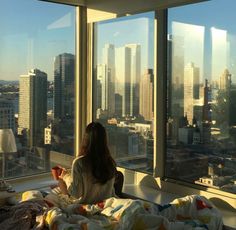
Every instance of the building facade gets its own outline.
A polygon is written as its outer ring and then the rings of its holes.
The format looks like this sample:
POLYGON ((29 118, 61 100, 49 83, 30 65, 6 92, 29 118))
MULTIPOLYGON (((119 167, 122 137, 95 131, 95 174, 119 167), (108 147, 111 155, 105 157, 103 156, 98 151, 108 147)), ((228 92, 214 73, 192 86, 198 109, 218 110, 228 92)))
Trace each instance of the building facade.
POLYGON ((199 68, 194 65, 194 63, 189 63, 189 64, 185 66, 184 71, 184 115, 186 115, 188 120, 189 124, 193 124, 194 113, 194 109, 195 99, 199 99, 196 97, 199 97, 199 68))
POLYGON ((63 53, 55 57, 54 62, 54 114, 54 118, 74 117, 74 79, 75 69, 74 71, 75 65, 75 56, 72 54, 67 53, 63 53))
POLYGON ((47 125, 47 74, 37 69, 31 69, 27 75, 20 75, 19 92, 19 108, 18 131, 19 135, 26 133, 27 139, 27 146, 32 147, 43 143, 44 133, 44 129, 47 125))
POLYGON ((154 78, 153 71, 152 69, 148 69, 146 73, 143 76, 140 82, 140 92, 139 103, 140 115, 144 117, 145 120, 151 121, 153 119, 154 105, 154 101, 153 103, 154 97, 154 78))
POLYGON ((12 129, 14 133, 15 131, 15 127, 14 110, 14 105, 12 100, 11 100, 0 98, 0 129, 12 129))

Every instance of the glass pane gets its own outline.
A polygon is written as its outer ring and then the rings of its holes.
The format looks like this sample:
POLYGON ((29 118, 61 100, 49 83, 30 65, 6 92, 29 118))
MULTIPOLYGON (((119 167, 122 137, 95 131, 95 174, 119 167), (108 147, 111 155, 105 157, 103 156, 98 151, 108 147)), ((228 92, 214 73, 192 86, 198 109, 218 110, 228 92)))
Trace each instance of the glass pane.
POLYGON ((154 25, 154 12, 148 13, 111 20, 95 24, 95 43, 94 72, 93 79, 94 83, 93 108, 93 117, 107 128, 110 150, 118 165, 119 166, 140 171, 151 173, 153 172, 153 106, 154 80, 153 69, 154 25))
POLYGON ((48 171, 52 165, 65 162, 66 156, 74 154, 74 88, 75 36, 75 8, 70 6, 42 2, 35 0, 2 0, 0 11, 0 117, 0 169, 1 177, 9 178, 33 174, 48 171), (13 132, 13 138, 9 138, 13 132))
POLYGON ((226 5, 224 0, 217 0, 180 7, 169 10, 168 29, 169 59, 168 74, 168 85, 167 144, 166 176, 173 178, 220 189, 229 192, 236 193, 236 121, 235 117, 236 91, 236 32, 235 27, 232 22, 236 20, 234 11, 236 4, 234 0, 228 0, 226 5))

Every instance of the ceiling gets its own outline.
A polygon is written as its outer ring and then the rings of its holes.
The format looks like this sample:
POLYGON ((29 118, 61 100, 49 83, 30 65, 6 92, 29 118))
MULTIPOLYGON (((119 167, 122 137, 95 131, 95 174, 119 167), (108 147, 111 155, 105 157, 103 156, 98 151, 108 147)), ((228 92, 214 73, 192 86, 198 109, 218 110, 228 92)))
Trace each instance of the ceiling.
POLYGON ((119 15, 131 14, 136 13, 148 11, 176 6, 184 4, 194 3, 202 1, 203 0, 87 0, 86 2, 86 6, 90 9, 100 10, 112 13, 119 15))
POLYGON ((142 12, 149 11, 157 9, 172 7, 184 4, 188 4, 193 3, 204 1, 205 0, 40 0, 43 1, 47 1, 60 3, 64 3, 77 6, 79 5, 83 6, 87 6, 88 9, 103 11, 116 14, 117 15, 121 15, 137 13, 142 12))

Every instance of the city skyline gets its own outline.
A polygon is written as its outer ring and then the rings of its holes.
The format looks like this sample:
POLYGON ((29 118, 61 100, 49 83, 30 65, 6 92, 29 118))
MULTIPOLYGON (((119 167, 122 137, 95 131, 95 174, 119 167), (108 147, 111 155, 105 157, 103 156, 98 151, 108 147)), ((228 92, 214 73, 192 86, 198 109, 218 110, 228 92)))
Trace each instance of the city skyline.
MULTIPOLYGON (((74 7, 53 3, 24 0, 17 9, 10 7, 15 4, 17 0, 4 1, 0 11, 1 40, 0 47, 1 52, 0 57, 0 80, 18 80, 20 74, 24 73, 33 68, 37 68, 41 69, 48 74, 48 80, 53 81, 53 58, 63 52, 74 53, 75 41, 70 39, 75 37, 74 19, 75 15, 74 7), (26 16, 22 17, 21 11, 25 11, 26 8, 31 20, 27 20, 26 16), (12 17, 9 16, 4 8, 9 9, 11 13, 12 17), (42 12, 45 12, 46 17, 41 17, 42 12), (11 71, 9 71, 9 65, 11 65, 11 71)), ((122 46, 126 43, 133 43, 133 40, 138 43, 146 43, 142 50, 147 49, 150 55, 145 56, 144 60, 148 60, 149 66, 144 67, 144 69, 153 68, 153 49, 145 41, 151 44, 153 40, 154 27, 153 16, 153 12, 140 14, 144 16, 139 19, 140 15, 135 15, 114 20, 115 19, 97 23, 100 27, 101 34, 106 35, 98 38, 100 49, 107 42, 122 46), (147 39, 142 36, 147 28, 151 33, 147 39), (142 42, 137 41, 137 37, 143 37, 142 42), (145 28, 148 22, 150 27, 145 28), (129 32, 132 27, 133 33, 129 32)), ((181 8, 181 15, 174 7, 169 17, 168 35, 172 27, 171 21, 197 26, 205 27, 205 31, 215 29, 227 32, 228 36, 227 40, 233 44, 230 46, 231 56, 228 68, 232 74, 232 79, 235 83, 236 71, 236 62, 235 37, 236 32, 234 26, 225 21, 232 21, 233 7, 227 10, 228 13, 221 17, 216 17, 216 12, 221 12, 226 6, 222 1, 216 0, 217 4, 211 4, 212 11, 208 11, 206 5, 211 3, 197 4, 191 8, 185 6, 181 8), (202 18, 197 17, 197 12, 201 12, 202 18)), ((204 61, 204 68, 199 68, 205 69, 204 73, 205 77, 211 76, 211 71, 209 60, 212 53, 209 43, 211 37, 205 33, 204 40, 204 54, 206 57, 204 61)), ((231 5, 235 5, 235 1, 229 0, 231 5)), ((98 57, 102 56, 98 51, 98 57)), ((188 60, 188 62, 194 62, 194 60, 188 60)))
MULTIPOLYGON (((11 8, 12 5, 17 4, 17 0, 12 0, 8 1, 4 0, 3 6, 0 10, 0 27, 3 28, 0 33, 0 51, 0 80, 12 81, 19 80, 20 75, 27 72, 31 69, 37 68, 47 73, 49 81, 53 81, 54 76, 53 69, 54 58, 63 52, 75 54, 75 7, 66 5, 43 2, 28 0, 23 0, 18 9, 11 8), (27 9, 28 15, 22 16, 20 9, 24 11, 27 9), (9 14, 6 14, 8 7, 13 17, 9 18, 9 14), (46 18, 41 16, 42 12, 47 14, 46 18), (31 17, 31 20, 27 20, 27 17, 31 17)), ((100 30, 108 35, 103 38, 99 37, 99 52, 107 41, 114 41, 114 45, 133 43, 140 43, 143 47, 143 63, 146 65, 153 66, 153 55, 148 55, 148 52, 153 53, 153 48, 149 44, 153 43, 153 36, 146 37, 146 31, 149 29, 152 35, 153 31, 153 12, 141 14, 118 19, 115 27, 112 20, 99 23, 100 30), (133 33, 128 33, 131 35, 126 37, 122 36, 127 33, 127 28, 133 28, 133 33), (112 33, 107 33, 108 30, 112 33)))
MULTIPOLYGON (((186 6, 178 13, 178 7, 169 9, 168 54, 167 76, 157 76, 154 67, 154 25, 155 21, 153 12, 114 19, 94 24, 94 53, 92 70, 93 78, 88 84, 92 83, 92 101, 89 95, 82 99, 84 103, 87 99, 88 105, 82 113, 102 123, 107 130, 109 146, 113 155, 119 166, 149 173, 153 173, 157 154, 159 147, 164 148, 165 176, 193 183, 207 183, 211 186, 217 186, 223 190, 229 185, 235 184, 236 172, 235 168, 236 160, 236 123, 235 112, 236 92, 234 58, 234 42, 231 37, 236 33, 231 25, 223 26, 215 24, 219 22, 218 17, 213 25, 210 21, 215 18, 211 10, 218 9, 214 6, 207 11, 211 20, 196 17, 199 9, 206 13, 200 4, 194 7, 195 13, 191 9, 191 5, 186 6), (156 132, 159 127, 159 117, 166 117, 167 123, 167 129, 156 132), (165 136, 162 140, 166 142, 154 147, 160 131, 165 136), (160 108, 159 99, 166 101, 166 108, 160 108), (162 92, 157 92, 162 83, 165 88, 162 92), (167 95, 161 94, 167 90, 167 95), (217 177, 217 181, 212 180, 217 177)), ((24 68, 36 65, 37 69, 33 68, 26 76, 22 76, 28 69, 19 73, 20 85, 3 92, 0 96, 5 99, 9 97, 14 100, 20 95, 19 105, 20 105, 19 117, 15 116, 15 124, 19 132, 15 135, 18 140, 20 151, 25 154, 24 161, 30 165, 36 158, 29 163, 28 157, 36 156, 35 148, 41 148, 47 157, 50 151, 74 155, 75 129, 74 108, 75 104, 74 69, 75 64, 73 24, 70 20, 75 8, 66 6, 67 10, 44 20, 42 27, 33 20, 39 26, 36 30, 36 36, 24 27, 26 46, 20 46, 22 40, 17 41, 18 35, 12 37, 17 40, 14 44, 8 36, 3 36, 3 42, 6 46, 4 52, 8 61, 13 51, 20 47, 25 53, 18 52, 19 66, 24 58, 24 68), (33 125, 44 127, 44 142, 34 144, 33 137, 42 141, 41 130, 33 134, 25 135, 21 131, 25 129, 30 130, 33 125), (54 101, 52 111, 46 111, 47 96, 51 96, 54 101), (52 38, 49 33, 53 31, 55 44, 51 46, 44 45, 52 38), (71 31, 71 39, 66 40, 60 33, 66 33, 67 29, 71 31), (47 85, 44 77, 48 74, 53 76, 54 80, 47 85), (43 72, 43 82, 34 80, 43 72), (33 140, 28 149, 26 142, 27 137, 33 140), (37 41, 42 39, 44 47, 37 46, 37 41), (45 117, 40 117, 42 110, 47 119, 45 124, 45 117), (43 62, 48 62, 48 66, 41 67, 43 62), (62 42, 65 46, 58 48, 62 42), (44 29, 46 33, 40 34, 44 29), (42 62, 37 62, 38 57, 42 62)), ((0 113, 5 120, 5 111, 10 112, 6 119, 12 120, 12 108, 2 103, 0 113)), ((0 77, 4 68, 5 59, 1 64, 0 77)), ((13 61, 9 73, 17 67, 13 61)), ((13 26, 13 34, 17 32, 17 28, 13 26)), ((20 155, 14 159, 18 163, 20 155)), ((8 160, 10 169, 12 159, 8 160)), ((0 60, 5 56, 0 54, 0 60)), ((31 12, 26 16, 31 16, 31 12)))

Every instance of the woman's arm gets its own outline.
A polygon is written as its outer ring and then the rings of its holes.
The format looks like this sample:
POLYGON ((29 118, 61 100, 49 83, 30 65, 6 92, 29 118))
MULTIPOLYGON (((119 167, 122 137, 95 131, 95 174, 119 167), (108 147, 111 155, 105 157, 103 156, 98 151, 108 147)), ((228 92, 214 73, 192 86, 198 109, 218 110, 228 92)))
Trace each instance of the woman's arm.
POLYGON ((83 190, 84 186, 83 185, 82 171, 82 167, 81 156, 80 158, 76 158, 73 162, 71 172, 71 183, 66 185, 69 187, 67 187, 68 193, 72 196, 76 198, 80 198, 83 194, 83 190))
POLYGON ((67 195, 69 195, 68 191, 67 186, 63 178, 65 178, 63 177, 67 174, 67 170, 63 168, 62 167, 62 172, 58 179, 58 185, 61 190, 61 193, 67 195))
POLYGON ((69 195, 65 181, 61 178, 59 178, 58 181, 58 185, 61 190, 61 193, 65 195, 69 195))

